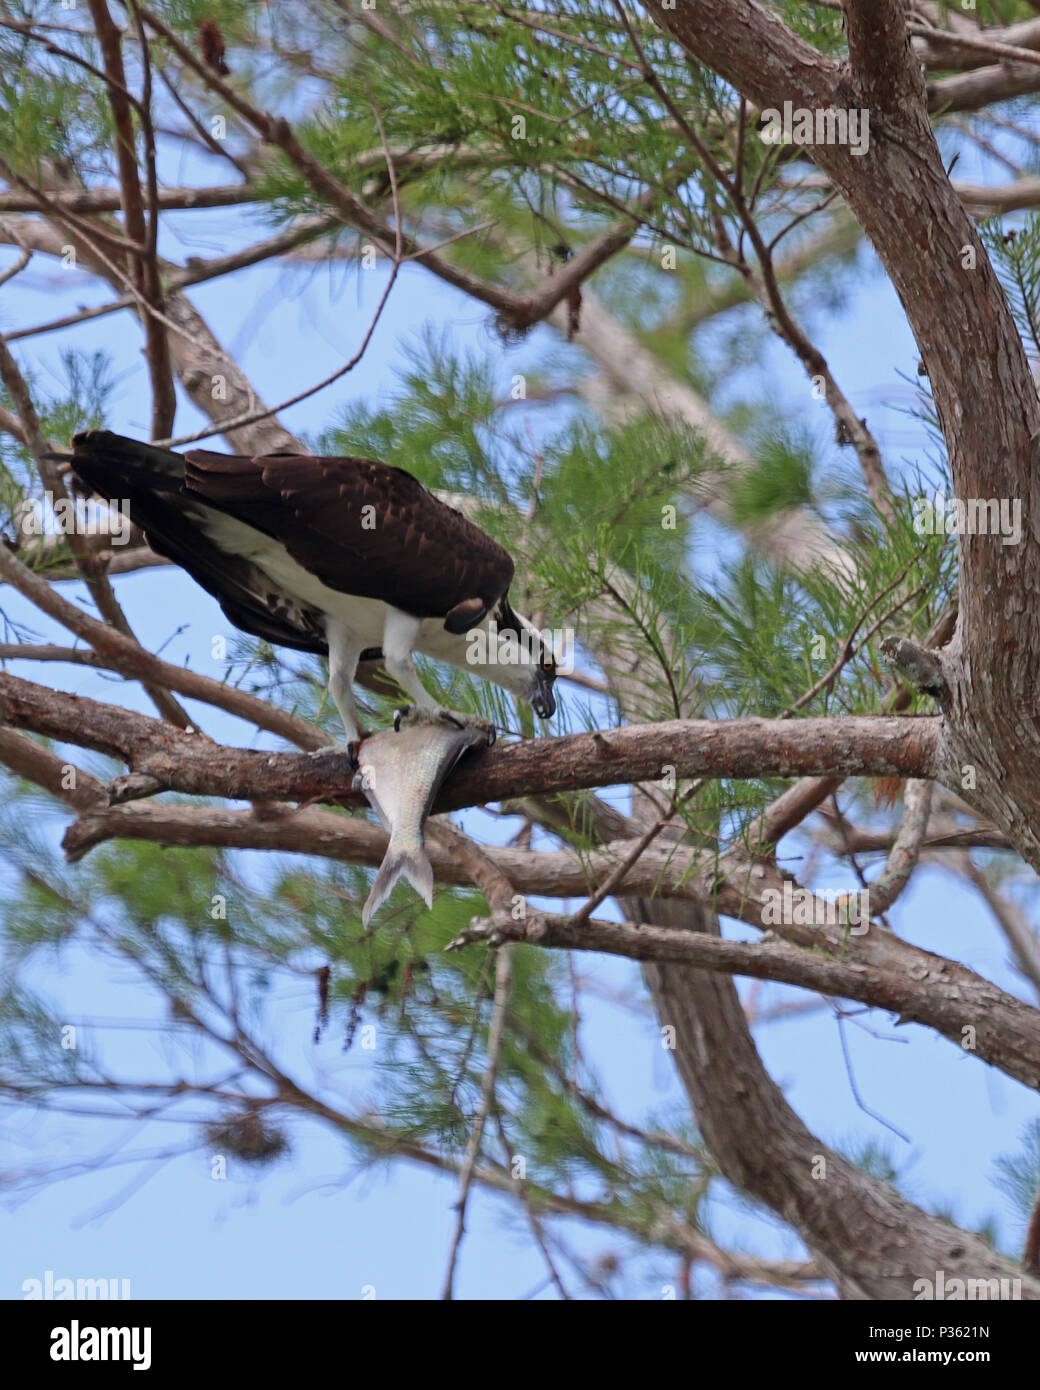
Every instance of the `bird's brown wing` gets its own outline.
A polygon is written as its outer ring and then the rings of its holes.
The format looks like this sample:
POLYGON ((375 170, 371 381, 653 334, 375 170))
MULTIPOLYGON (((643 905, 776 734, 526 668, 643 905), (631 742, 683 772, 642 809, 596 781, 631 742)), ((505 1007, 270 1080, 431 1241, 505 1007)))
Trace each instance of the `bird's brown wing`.
POLYGON ((281 454, 252 457, 193 451, 185 456, 186 490, 279 541, 295 560, 333 590, 384 601, 419 618, 443 617, 452 631, 464 631, 478 623, 509 587, 515 566, 507 551, 460 513, 439 500, 408 472, 372 460, 281 454))
POLYGON ((228 553, 200 529, 197 517, 184 507, 188 495, 183 476, 183 459, 170 451, 103 431, 86 431, 74 437, 74 453, 66 456, 77 478, 93 492, 121 508, 144 531, 152 549, 184 569, 219 602, 230 621, 247 632, 279 644, 322 655, 328 652, 319 612, 294 602, 244 557, 228 553))

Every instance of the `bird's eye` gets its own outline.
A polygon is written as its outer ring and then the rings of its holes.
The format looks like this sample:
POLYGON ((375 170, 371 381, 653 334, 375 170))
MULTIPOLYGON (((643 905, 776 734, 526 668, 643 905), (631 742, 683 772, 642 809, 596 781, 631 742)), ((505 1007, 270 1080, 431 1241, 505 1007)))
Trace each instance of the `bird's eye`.
POLYGON ((551 658, 547 659, 543 659, 541 663, 542 671, 551 672, 555 670, 555 661, 551 658))

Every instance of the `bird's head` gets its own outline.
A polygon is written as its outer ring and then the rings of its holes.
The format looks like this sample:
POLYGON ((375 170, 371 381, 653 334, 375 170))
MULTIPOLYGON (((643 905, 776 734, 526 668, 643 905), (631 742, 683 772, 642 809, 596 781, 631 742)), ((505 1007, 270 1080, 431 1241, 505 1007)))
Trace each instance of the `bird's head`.
POLYGON ((531 622, 514 611, 505 598, 494 613, 493 626, 489 625, 488 668, 486 675, 518 697, 527 700, 541 720, 549 720, 556 712, 556 701, 553 689, 557 674, 557 662, 551 645, 531 622))

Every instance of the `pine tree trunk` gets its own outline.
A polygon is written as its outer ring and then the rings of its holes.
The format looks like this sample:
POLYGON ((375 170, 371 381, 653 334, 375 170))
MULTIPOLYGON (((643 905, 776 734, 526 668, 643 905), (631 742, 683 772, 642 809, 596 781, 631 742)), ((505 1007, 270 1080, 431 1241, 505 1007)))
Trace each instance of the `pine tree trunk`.
MULTIPOLYGON (((723 1174, 735 1187, 769 1206, 796 1230, 845 1299, 911 1300, 920 1295, 914 1281, 927 1280, 933 1288, 939 1270, 949 1279, 1021 1279, 1021 1298, 1040 1300, 1040 1281, 1026 1277, 1021 1267, 997 1253, 979 1237, 917 1207, 822 1144, 801 1121, 765 1069, 754 1042, 732 978, 718 973, 650 962, 643 967, 661 1027, 675 1027, 675 1062, 703 1139, 723 1174)), ((690 902, 635 899, 625 903, 626 916, 633 921, 719 935, 718 924, 710 910, 690 902)))

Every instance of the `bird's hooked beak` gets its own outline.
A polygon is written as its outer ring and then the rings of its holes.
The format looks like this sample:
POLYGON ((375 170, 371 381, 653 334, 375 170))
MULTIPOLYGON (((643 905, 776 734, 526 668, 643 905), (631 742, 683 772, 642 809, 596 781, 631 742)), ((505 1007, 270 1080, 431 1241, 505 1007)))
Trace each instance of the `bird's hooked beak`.
POLYGON ((550 720, 556 711, 556 702, 553 690, 553 685, 556 677, 555 664, 550 670, 546 670, 544 666, 540 665, 536 668, 534 689, 531 698, 531 704, 536 714, 543 720, 550 720))

